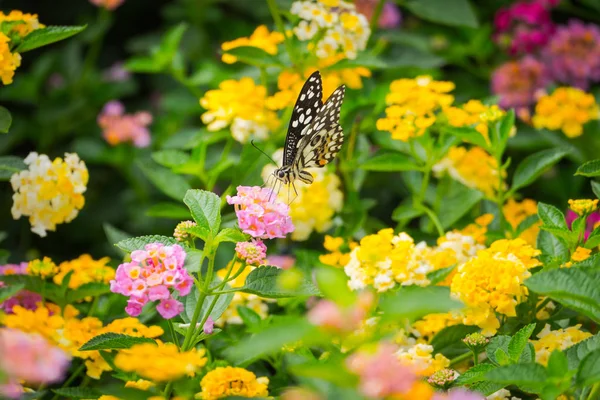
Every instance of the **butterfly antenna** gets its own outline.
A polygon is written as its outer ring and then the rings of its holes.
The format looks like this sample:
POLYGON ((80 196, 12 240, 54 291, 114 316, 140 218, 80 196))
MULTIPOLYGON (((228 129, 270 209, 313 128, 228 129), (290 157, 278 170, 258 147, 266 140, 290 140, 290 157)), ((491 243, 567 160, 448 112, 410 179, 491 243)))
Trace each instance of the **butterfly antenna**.
POLYGON ((277 162, 265 152, 261 149, 255 145, 254 140, 251 140, 251 142, 252 146, 256 148, 257 150, 263 154, 270 160, 275 164, 277 165, 277 162))

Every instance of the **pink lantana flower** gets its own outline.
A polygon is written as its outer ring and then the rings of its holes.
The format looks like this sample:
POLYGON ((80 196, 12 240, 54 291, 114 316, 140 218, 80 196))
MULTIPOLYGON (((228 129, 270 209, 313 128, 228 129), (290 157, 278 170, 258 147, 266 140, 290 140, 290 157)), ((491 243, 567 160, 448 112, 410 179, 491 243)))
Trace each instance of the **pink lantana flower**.
MULTIPOLYGON (((592 213, 588 215, 586 220, 585 239, 587 240, 590 234, 600 223, 600 213, 596 212, 592 212, 592 213)), ((577 213, 569 209, 566 215, 566 221, 569 228, 571 228, 573 221, 579 217, 577 213)))
POLYGON ((152 121, 152 115, 147 112, 138 112, 134 114, 124 114, 125 110, 123 104, 118 101, 111 101, 105 105, 102 111, 99 115, 97 121, 103 132, 103 136, 108 143, 113 146, 125 142, 131 142, 134 146, 142 148, 149 146, 151 140, 149 131, 147 127, 152 121))
POLYGON ((510 54, 530 54, 545 45, 555 29, 548 9, 541 4, 536 2, 528 2, 523 1, 512 4, 509 8, 499 10, 496 15, 494 22, 496 31, 494 35, 495 40, 501 47, 507 47, 510 54))
POLYGON ((352 332, 359 329, 360 325, 366 318, 374 302, 374 297, 372 293, 368 292, 363 292, 359 294, 356 303, 349 307, 343 308, 332 301, 328 300, 321 300, 308 312, 307 317, 309 322, 326 330, 338 333, 352 332))
POLYGON ((137 250, 131 253, 131 262, 121 264, 117 269, 115 279, 110 282, 110 288, 112 292, 122 294, 129 297, 125 312, 134 317, 140 314, 144 305, 149 302, 160 301, 157 310, 164 318, 169 319, 183 312, 183 304, 177 300, 173 298, 173 292, 177 291, 179 296, 186 296, 190 291, 193 283, 193 279, 184 267, 186 253, 180 245, 165 246, 160 243, 153 243, 145 246, 145 250, 137 250))
POLYGON ((237 242, 235 249, 238 259, 245 260, 245 262, 250 265, 262 265, 266 263, 266 254, 267 248, 263 241, 259 239, 253 239, 249 242, 237 242))
POLYGON ((0 397, 18 397, 22 392, 22 388, 19 383, 23 381, 28 384, 48 384, 61 381, 70 364, 70 356, 59 348, 51 345, 46 339, 37 334, 28 334, 17 329, 2 328, 0 332, 0 369, 7 377, 8 382, 0 387, 0 397))
POLYGON ((257 186, 250 187, 246 186, 237 186, 237 196, 227 196, 227 202, 235 206, 235 210, 239 226, 243 232, 257 238, 264 239, 283 238, 294 230, 294 226, 289 215, 289 206, 276 198, 276 196, 270 189, 257 186))

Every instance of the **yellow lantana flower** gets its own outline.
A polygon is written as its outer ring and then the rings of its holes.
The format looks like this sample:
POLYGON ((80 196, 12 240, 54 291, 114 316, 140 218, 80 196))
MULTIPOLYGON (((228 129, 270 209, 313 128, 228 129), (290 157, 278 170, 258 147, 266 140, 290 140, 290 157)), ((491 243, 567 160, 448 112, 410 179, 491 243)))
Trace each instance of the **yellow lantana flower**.
POLYGON ((45 27, 45 25, 41 24, 38 19, 38 15, 36 14, 23 13, 22 11, 16 10, 12 10, 8 15, 0 11, 0 25, 4 22, 22 21, 22 23, 12 25, 9 32, 16 32, 22 38, 24 37, 33 31, 45 27))
POLYGON ((44 257, 42 260, 38 259, 29 262, 27 268, 27 274, 34 276, 39 276, 43 279, 53 276, 58 272, 58 268, 54 262, 48 257, 44 257))
POLYGON ((570 199, 568 202, 570 209, 581 216, 589 214, 595 211, 598 207, 599 199, 580 199, 574 200, 570 199))
POLYGON ((388 106, 385 111, 386 117, 377 120, 377 129, 390 132, 393 139, 404 141, 423 135, 426 129, 433 125, 436 120, 436 111, 444 110, 454 102, 454 96, 449 94, 456 86, 451 82, 433 80, 431 76, 420 76, 414 79, 401 79, 393 81, 390 86, 390 92, 386 97, 386 102, 388 106))
MULTIPOLYGON (((503 207, 503 212, 506 219, 513 229, 516 229, 522 221, 526 219, 528 216, 537 214, 537 201, 530 199, 525 199, 521 201, 517 201, 511 198, 507 201, 503 207)), ((537 237, 540 229, 541 221, 540 220, 522 232, 519 236, 532 246, 536 244, 537 237)))
MULTIPOLYGON (((254 47, 259 48, 272 55, 276 55, 278 51, 277 45, 283 42, 284 38, 283 34, 279 32, 269 32, 268 28, 264 25, 259 25, 249 37, 242 37, 228 42, 224 42, 221 46, 222 50, 225 52, 238 47, 254 47)), ((222 55, 222 61, 228 64, 236 63, 237 57, 226 53, 222 55)))
POLYGON ((202 392, 197 394, 196 397, 203 400, 215 400, 231 396, 239 396, 249 398, 268 396, 268 387, 269 379, 266 377, 257 378, 255 374, 243 368, 229 367, 218 367, 206 374, 201 381, 202 392))
POLYGON ((501 118, 506 114, 496 105, 489 106, 484 104, 479 100, 470 100, 460 107, 449 107, 444 110, 444 114, 448 120, 448 124, 455 127, 461 127, 474 125, 475 129, 489 142, 488 122, 492 122, 501 118))
POLYGON ((538 340, 530 340, 534 347, 537 362, 543 365, 547 365, 549 357, 554 350, 563 350, 592 336, 589 332, 580 331, 581 326, 580 324, 563 329, 552 331, 550 325, 546 324, 543 330, 539 333, 537 335, 538 340))
POLYGON ((95 261, 89 254, 83 254, 79 258, 61 263, 58 267, 58 273, 54 276, 53 280, 57 285, 61 284, 66 275, 72 271, 70 278, 68 288, 75 289, 85 284, 93 282, 108 283, 115 277, 115 270, 106 264, 111 260, 108 256, 95 261))
POLYGON ((207 360, 204 349, 195 349, 185 352, 180 352, 175 344, 158 341, 156 344, 150 343, 137 344, 128 349, 120 350, 114 360, 116 366, 126 372, 134 372, 144 378, 159 382, 172 381, 187 376, 193 377, 196 371, 205 365, 207 360))
POLYGON ((11 53, 9 45, 10 39, 4 33, 0 33, 0 79, 4 85, 12 84, 15 71, 21 64, 21 57, 19 53, 11 53))
POLYGON ((583 125, 592 120, 600 119, 600 109, 597 104, 593 95, 586 93, 580 89, 569 87, 563 87, 555 90, 552 94, 541 97, 535 107, 535 114, 532 119, 533 124, 537 129, 544 128, 552 130, 562 130, 567 137, 572 138, 580 136, 583 132, 583 125))
MULTIPOLYGON (((350 252, 344 252, 341 249, 344 244, 344 239, 340 237, 333 237, 326 234, 324 241, 324 248, 331 253, 320 255, 319 260, 324 264, 336 267, 344 267, 348 262, 350 258, 350 252)), ((359 244, 351 240, 348 244, 349 249, 352 250, 359 244)))

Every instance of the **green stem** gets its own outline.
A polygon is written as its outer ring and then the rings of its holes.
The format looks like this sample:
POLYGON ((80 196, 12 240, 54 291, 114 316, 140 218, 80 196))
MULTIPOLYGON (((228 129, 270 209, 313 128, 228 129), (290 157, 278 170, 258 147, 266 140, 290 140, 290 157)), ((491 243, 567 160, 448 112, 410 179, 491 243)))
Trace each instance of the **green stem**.
POLYGON ((287 34, 285 27, 275 0, 267 0, 268 7, 278 30, 283 34, 285 46, 294 67, 301 76, 303 72, 297 63, 296 55, 292 44, 290 39, 287 34))
POLYGON ((597 383, 593 385, 591 390, 587 398, 587 400, 595 400, 597 399, 599 394, 600 394, 600 383, 597 383))
POLYGON ((88 317, 92 317, 95 312, 98 304, 98 300, 99 298, 100 297, 96 296, 93 301, 90 307, 90 309, 88 313, 88 317))
POLYGON ((469 351, 450 360, 450 366, 452 366, 466 360, 470 358, 472 354, 473 353, 469 351))
POLYGON ((541 304, 536 307, 535 314, 536 314, 540 311, 551 301, 550 297, 548 297, 540 303, 541 304))
POLYGON ((371 36, 376 29, 378 25, 378 22, 380 17, 386 0, 379 0, 374 11, 370 21, 371 36))
MULTIPOLYGON (((103 40, 104 33, 97 35, 93 40, 86 55, 83 68, 79 80, 76 85, 77 88, 82 84, 89 73, 96 63, 101 51, 103 40)), ((111 13, 106 9, 101 6, 98 15, 96 24, 99 25, 103 24, 111 18, 112 18, 111 13)))
POLYGON ((439 220, 434 212, 429 208, 423 204, 419 204, 418 207, 420 207, 428 216, 431 220, 435 227, 437 231, 438 236, 440 237, 444 236, 445 233, 443 228, 439 220))
POLYGON ((504 182, 502 174, 502 155, 498 155, 496 156, 498 179, 498 187, 496 197, 496 202, 498 209, 499 220, 500 230, 504 236, 505 233, 505 218, 503 212, 503 207, 505 198, 504 187, 504 182))
POLYGON ((179 351, 180 350, 181 350, 179 341, 176 334, 173 324, 172 320, 168 319, 167 322, 169 329, 171 335, 173 340, 173 343, 175 343, 179 351))
POLYGON ((477 366, 478 364, 478 359, 479 353, 475 351, 472 351, 473 357, 473 362, 474 366, 477 366))
POLYGON ((264 67, 262 64, 259 68, 260 72, 261 85, 267 88, 268 82, 268 76, 265 65, 264 67))
MULTIPOLYGON (((85 364, 83 363, 79 365, 79 366, 63 384, 61 388, 69 387, 70 384, 83 372, 85 368, 85 364)), ((55 394, 52 398, 51 400, 55 400, 59 399, 59 395, 55 394)))
POLYGON ((163 397, 169 400, 173 385, 173 383, 172 382, 169 382, 165 387, 163 394, 163 397))

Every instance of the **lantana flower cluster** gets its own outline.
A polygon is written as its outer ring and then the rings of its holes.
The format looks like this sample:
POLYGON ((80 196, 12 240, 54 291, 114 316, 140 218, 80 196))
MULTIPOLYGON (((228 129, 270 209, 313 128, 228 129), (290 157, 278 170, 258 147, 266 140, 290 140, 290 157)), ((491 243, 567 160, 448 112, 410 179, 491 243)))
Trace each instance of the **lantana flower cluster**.
POLYGON ((110 145, 114 146, 120 143, 130 142, 135 146, 141 148, 150 146, 151 137, 148 128, 152 121, 152 115, 148 112, 143 111, 132 114, 125 114, 125 107, 120 101, 110 101, 104 107, 97 119, 98 125, 103 129, 103 137, 110 145))
POLYGON ((249 37, 243 37, 235 39, 235 40, 222 43, 221 48, 225 53, 222 56, 222 61, 228 64, 236 63, 237 57, 227 53, 227 51, 240 47, 254 47, 259 48, 271 55, 276 55, 278 52, 278 45, 284 41, 284 37, 282 33, 276 31, 270 32, 265 25, 259 25, 249 37))
POLYGON ((448 121, 448 124, 452 126, 459 127, 469 126, 473 125, 477 131, 481 133, 486 139, 489 142, 488 122, 492 122, 502 118, 506 113, 496 105, 485 105, 479 100, 470 100, 461 106, 452 106, 445 109, 444 114, 448 121))
MULTIPOLYGON (((537 203, 535 200, 527 198, 520 201, 511 198, 506 201, 503 207, 503 213, 507 221, 513 229, 517 229, 520 223, 524 221, 528 216, 537 215, 537 203)), ((541 221, 538 221, 531 226, 520 233, 519 237, 525 240, 529 245, 534 246, 536 245, 536 241, 540 230, 541 221)))
POLYGON ((144 305, 149 302, 160 301, 156 309, 163 318, 170 319, 180 314, 183 310, 183 304, 173 297, 174 291, 178 292, 179 296, 186 296, 190 291, 193 284, 193 280, 184 267, 186 254, 182 247, 178 245, 166 246, 160 243, 152 243, 145 246, 144 250, 136 250, 131 253, 131 262, 122 263, 117 269, 115 279, 110 282, 112 292, 122 294, 129 297, 126 309, 127 313, 132 316, 138 316, 141 312, 144 305))
POLYGON ((13 23, 18 21, 21 23, 15 24, 11 24, 10 29, 6 33, 10 34, 14 32, 22 38, 34 31, 45 27, 45 25, 40 23, 37 14, 24 13, 19 10, 12 10, 7 14, 0 12, 0 25, 5 22, 13 23))
POLYGON ((238 258, 245 261, 246 264, 257 266, 262 265, 266 263, 266 256, 267 248, 263 241, 259 239, 253 239, 248 242, 239 242, 236 244, 235 251, 238 258))
POLYGON ((386 117, 377 120, 377 129, 390 132, 393 139, 404 141, 423 135, 426 129, 433 125, 436 120, 436 111, 447 109, 454 101, 454 96, 449 94, 455 87, 454 83, 446 81, 434 81, 431 76, 419 76, 414 79, 401 79, 393 81, 390 85, 390 92, 386 97, 386 102, 388 106, 385 111, 386 117))
POLYGON ((32 231, 42 237, 46 237, 46 230, 54 231, 57 224, 73 221, 83 207, 85 200, 83 194, 86 190, 89 176, 85 163, 74 153, 65 153, 64 159, 59 157, 52 161, 45 155, 32 152, 24 160, 28 168, 12 175, 10 181, 14 191, 12 213, 13 218, 17 219, 23 216, 29 217, 32 231))
POLYGON ((19 53, 10 51, 10 45, 9 47, 10 38, 3 33, 0 33, 0 79, 4 85, 11 84, 16 70, 21 64, 21 56, 19 53))
POLYGON ((247 143, 251 138, 266 139, 272 131, 280 125, 276 113, 266 108, 267 90, 263 85, 256 85, 252 78, 244 77, 238 81, 234 80, 226 80, 220 83, 218 89, 207 91, 200 100, 200 105, 207 110, 201 117, 203 122, 209 131, 217 131, 229 127, 235 140, 241 143, 247 143))
POLYGON ((278 196, 267 188, 243 186, 238 186, 236 196, 227 196, 227 203, 235 205, 235 211, 240 229, 245 233, 250 235, 255 238, 265 239, 282 238, 294 230, 294 226, 289 215, 289 206, 276 198, 278 196))
POLYGON ((227 366, 229 367, 218 367, 208 372, 202 379, 200 383, 202 390, 196 397, 203 400, 215 400, 231 396, 236 396, 249 398, 260 397, 267 397, 269 380, 267 377, 257 377, 254 373, 243 368, 227 366))
POLYGON ((98 260, 94 260, 89 254, 84 254, 76 259, 69 261, 65 261, 58 265, 58 272, 53 278, 54 283, 61 285, 66 275, 70 273, 70 278, 68 286, 71 289, 76 289, 85 284, 94 282, 103 283, 108 283, 115 277, 115 270, 107 264, 111 259, 108 257, 104 257, 98 260))
POLYGON ((362 14, 357 12, 354 4, 340 0, 307 0, 305 1, 296 1, 292 4, 290 12, 301 18, 300 22, 293 30, 297 38, 302 41, 309 41, 316 37, 320 38, 314 45, 314 50, 317 57, 326 58, 342 53, 347 59, 356 59, 358 51, 364 50, 371 33, 368 19, 362 14))
POLYGON ((581 326, 580 324, 562 329, 552 330, 550 325, 546 324, 542 330, 537 335, 537 340, 531 340, 535 350, 536 362, 547 366, 551 353, 555 350, 563 350, 592 336, 592 334, 581 330, 581 326))
MULTIPOLYGON (((291 235, 292 240, 299 241, 307 240, 313 231, 321 233, 326 231, 332 226, 333 216, 343 208, 343 194, 340 180, 336 174, 325 168, 311 168, 305 170, 312 174, 314 180, 310 185, 299 181, 294 182, 294 188, 285 188, 279 191, 278 196, 279 200, 289 202, 290 216, 295 228, 291 235)), ((272 164, 267 164, 262 171, 262 176, 265 181, 272 175, 276 167, 272 164)), ((273 159, 280 165, 283 158, 283 149, 279 149, 273 155, 273 159)))

